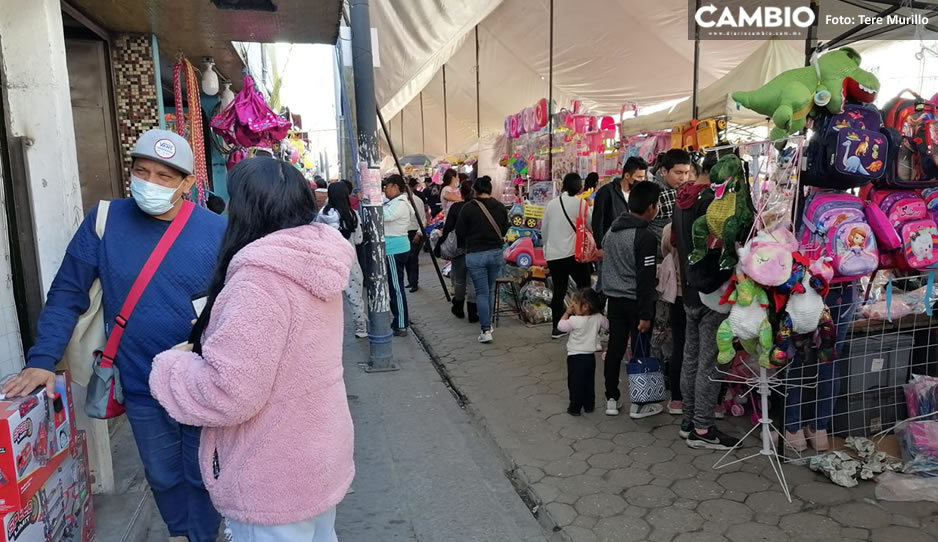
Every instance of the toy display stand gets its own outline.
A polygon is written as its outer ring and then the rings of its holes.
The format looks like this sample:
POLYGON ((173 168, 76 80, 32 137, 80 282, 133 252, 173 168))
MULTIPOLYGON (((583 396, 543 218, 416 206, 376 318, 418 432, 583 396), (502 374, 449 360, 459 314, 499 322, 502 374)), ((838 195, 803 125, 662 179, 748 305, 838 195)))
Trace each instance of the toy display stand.
POLYGON ((711 378, 712 382, 746 386, 749 389, 740 396, 751 396, 753 391, 757 391, 761 399, 758 405, 759 423, 754 425, 738 443, 719 458, 714 465, 713 469, 719 469, 764 456, 769 462, 788 501, 792 502, 790 490, 781 464, 788 461, 779 453, 773 433, 781 436, 784 441, 784 432, 774 425, 769 413, 769 396, 773 391, 783 395, 786 387, 814 388, 817 382, 805 384, 806 378, 784 378, 777 376, 783 373, 782 369, 772 371, 760 366, 757 371, 744 361, 741 365, 750 373, 744 377, 724 371, 718 367, 717 371, 727 378, 711 378), (742 447, 744 442, 758 431, 761 438, 761 448, 753 454, 727 462, 728 457, 742 447))

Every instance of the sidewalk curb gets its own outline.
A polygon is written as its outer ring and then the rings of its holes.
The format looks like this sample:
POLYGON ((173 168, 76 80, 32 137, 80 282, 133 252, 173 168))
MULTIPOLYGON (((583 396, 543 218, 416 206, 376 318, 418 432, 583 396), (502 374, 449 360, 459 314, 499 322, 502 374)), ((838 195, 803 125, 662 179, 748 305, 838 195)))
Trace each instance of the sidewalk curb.
POLYGON ((543 507, 543 503, 532 490, 530 482, 511 457, 508 452, 498 445, 487 422, 453 380, 446 366, 420 331, 417 325, 412 322, 410 328, 420 348, 426 353, 434 367, 460 407, 466 412, 470 420, 479 430, 502 464, 506 467, 503 472, 519 497, 544 530, 546 535, 556 542, 573 542, 569 537, 553 519, 548 511, 543 507))

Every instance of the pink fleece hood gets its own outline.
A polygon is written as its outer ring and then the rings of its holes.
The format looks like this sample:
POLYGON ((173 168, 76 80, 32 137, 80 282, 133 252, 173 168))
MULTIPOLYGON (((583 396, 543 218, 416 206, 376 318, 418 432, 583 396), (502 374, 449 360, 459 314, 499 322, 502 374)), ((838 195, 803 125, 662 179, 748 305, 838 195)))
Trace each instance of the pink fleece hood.
POLYGON ((350 266, 356 255, 352 246, 337 230, 322 224, 313 224, 274 233, 245 247, 232 260, 224 290, 219 294, 203 337, 202 355, 176 350, 166 351, 155 358, 150 378, 151 393, 178 422, 203 427, 199 456, 202 477, 216 507, 223 516, 242 522, 265 525, 288 524, 313 518, 341 502, 354 476, 353 429, 343 378, 342 347, 344 322, 341 292, 348 282, 350 266))

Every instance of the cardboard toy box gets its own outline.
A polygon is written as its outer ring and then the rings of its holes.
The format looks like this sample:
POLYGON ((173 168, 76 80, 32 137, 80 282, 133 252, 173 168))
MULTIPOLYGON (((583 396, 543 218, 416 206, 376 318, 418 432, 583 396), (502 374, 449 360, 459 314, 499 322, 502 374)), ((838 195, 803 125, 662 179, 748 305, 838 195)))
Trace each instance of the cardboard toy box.
POLYGON ((64 460, 63 452, 69 449, 75 431, 71 392, 68 384, 68 375, 63 372, 56 376, 56 398, 50 399, 43 388, 28 396, 12 400, 0 400, 0 515, 26 509, 35 493, 64 460))
POLYGON ((7 514, 3 519, 3 529, 0 535, 0 542, 92 542, 95 538, 95 526, 90 485, 90 477, 87 460, 87 446, 84 432, 78 432, 69 451, 60 456, 64 459, 53 471, 40 490, 36 492, 22 510, 7 514))

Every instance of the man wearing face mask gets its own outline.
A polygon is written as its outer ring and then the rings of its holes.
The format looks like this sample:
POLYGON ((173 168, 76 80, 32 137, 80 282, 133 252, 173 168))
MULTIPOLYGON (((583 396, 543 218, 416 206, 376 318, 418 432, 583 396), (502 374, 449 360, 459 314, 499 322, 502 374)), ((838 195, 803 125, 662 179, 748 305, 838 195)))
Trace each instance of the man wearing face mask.
MULTIPOLYGON (((148 382, 153 356, 188 340, 200 298, 208 288, 225 228, 225 219, 201 207, 196 207, 152 278, 126 324, 116 359, 125 399, 125 407, 155 500, 173 541, 215 542, 220 521, 201 480, 198 457, 200 429, 176 423, 150 395, 148 382)), ((78 319, 90 305, 88 292, 95 278, 100 279, 108 334, 113 328, 115 319, 142 267, 185 203, 184 198, 194 183, 192 150, 184 138, 166 130, 151 130, 141 135, 134 148, 130 187, 133 198, 112 201, 107 212, 105 234, 99 239, 96 229, 98 205, 91 210, 72 239, 50 289, 38 323, 37 343, 28 351, 26 368, 3 386, 2 391, 12 396, 24 395, 43 385, 54 394, 54 369, 63 354, 78 319)))

